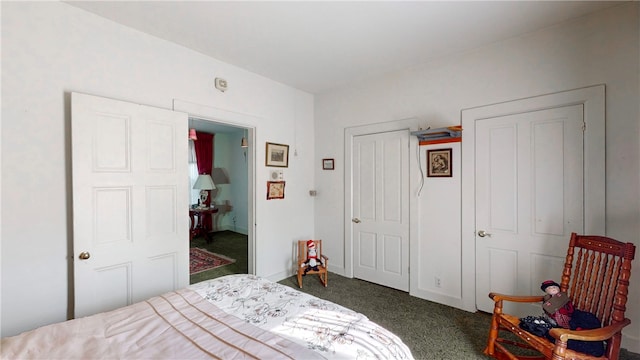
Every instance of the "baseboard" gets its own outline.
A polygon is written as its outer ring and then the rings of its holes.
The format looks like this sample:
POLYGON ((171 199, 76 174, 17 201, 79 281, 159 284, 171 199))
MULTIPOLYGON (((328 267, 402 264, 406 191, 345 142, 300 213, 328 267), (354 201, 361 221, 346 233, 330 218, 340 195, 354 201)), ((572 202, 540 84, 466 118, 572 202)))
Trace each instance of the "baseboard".
POLYGON ((622 337, 622 342, 621 347, 631 352, 638 353, 640 353, 640 338, 636 337, 633 337, 628 335, 623 332, 622 337))
POLYGON ((248 235, 248 230, 247 228, 239 227, 235 227, 232 225, 227 224, 223 224, 214 230, 215 231, 230 231, 238 233, 245 235, 248 235))
POLYGON ((328 271, 335 273, 344 277, 349 277, 345 275, 345 268, 343 267, 333 266, 330 264, 329 263, 328 271))
POLYGON ((288 271, 283 271, 267 276, 263 276, 267 279, 274 282, 278 282, 285 279, 293 275, 288 275, 288 271))

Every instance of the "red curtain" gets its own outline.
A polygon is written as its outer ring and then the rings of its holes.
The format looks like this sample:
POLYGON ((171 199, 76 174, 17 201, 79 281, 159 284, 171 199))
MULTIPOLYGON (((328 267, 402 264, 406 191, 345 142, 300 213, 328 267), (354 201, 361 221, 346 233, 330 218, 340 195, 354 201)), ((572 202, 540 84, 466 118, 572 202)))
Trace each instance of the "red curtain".
MULTIPOLYGON (((212 174, 213 160, 213 146, 214 134, 196 132, 197 139, 194 143, 197 165, 199 174, 212 174)), ((212 230, 212 216, 209 214, 202 214, 201 219, 202 223, 207 230, 212 230)), ((209 206, 211 202, 211 191, 209 191, 209 195, 205 203, 206 206, 209 206)))
POLYGON ((213 154, 213 144, 214 134, 204 133, 200 132, 196 132, 197 138, 198 140, 194 141, 198 170, 199 174, 210 174, 210 176, 212 172, 213 154))

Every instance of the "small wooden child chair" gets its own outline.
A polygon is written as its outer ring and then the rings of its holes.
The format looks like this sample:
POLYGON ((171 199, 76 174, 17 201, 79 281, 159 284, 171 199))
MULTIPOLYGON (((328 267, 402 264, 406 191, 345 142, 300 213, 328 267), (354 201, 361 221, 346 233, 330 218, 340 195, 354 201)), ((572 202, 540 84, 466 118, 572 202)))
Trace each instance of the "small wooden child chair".
POLYGON ((302 276, 309 274, 318 274, 321 282, 327 288, 328 262, 329 258, 322 253, 322 240, 299 240, 298 243, 297 277, 299 287, 302 288, 302 276), (307 261, 309 257, 308 250, 309 244, 310 241, 315 245, 317 260, 317 270, 309 268, 307 261))

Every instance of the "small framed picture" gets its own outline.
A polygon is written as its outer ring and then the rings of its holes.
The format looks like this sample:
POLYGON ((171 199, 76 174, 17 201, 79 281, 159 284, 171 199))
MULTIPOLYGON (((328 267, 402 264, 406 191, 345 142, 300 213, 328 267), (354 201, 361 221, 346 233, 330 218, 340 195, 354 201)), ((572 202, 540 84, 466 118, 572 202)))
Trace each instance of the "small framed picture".
POLYGON ((276 199, 284 199, 284 194, 285 182, 283 181, 268 181, 267 184, 267 200, 276 199))
POLYGON ((427 150, 427 177, 452 177, 452 149, 450 148, 448 149, 443 149, 427 150))
POLYGON ((322 166, 323 170, 334 170, 334 159, 326 158, 324 159, 322 159, 322 166))
POLYGON ((265 166, 276 167, 288 167, 288 161, 289 145, 279 144, 266 142, 266 153, 265 166))

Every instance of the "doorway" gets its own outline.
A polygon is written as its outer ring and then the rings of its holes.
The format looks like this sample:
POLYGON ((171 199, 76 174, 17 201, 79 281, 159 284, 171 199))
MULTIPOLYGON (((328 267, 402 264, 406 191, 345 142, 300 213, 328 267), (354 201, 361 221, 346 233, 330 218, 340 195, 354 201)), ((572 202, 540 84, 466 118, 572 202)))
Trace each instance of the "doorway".
POLYGON ((409 194, 408 180, 409 166, 409 132, 404 130, 355 136, 353 143, 352 178, 353 199, 352 205, 354 277, 404 291, 409 291, 409 206, 408 202, 409 194))
MULTIPOLYGON (((248 181, 248 154, 249 148, 247 128, 208 120, 189 117, 189 128, 195 130, 197 134, 212 134, 212 166, 211 175, 215 188, 209 191, 209 201, 215 212, 204 219, 206 231, 202 233, 198 232, 190 241, 191 270, 190 283, 194 283, 231 274, 248 273, 248 181)), ((196 208, 199 198, 199 191, 191 186, 191 206, 196 208)), ((192 186, 196 179, 198 171, 194 161, 190 161, 190 177, 192 186)), ((194 216, 192 221, 201 227, 199 216, 194 216)), ((200 139, 190 141, 190 145, 195 145, 200 139)), ((198 209, 189 211, 197 214, 198 209)))
MULTIPOLYGON (((247 224, 246 232, 247 242, 247 274, 255 274, 256 264, 258 260, 255 256, 256 241, 255 238, 255 204, 256 194, 255 185, 256 181, 255 176, 255 161, 256 151, 255 146, 256 130, 255 125, 263 122, 260 118, 185 101, 175 99, 173 103, 173 110, 188 113, 190 118, 198 120, 202 126, 208 125, 212 127, 220 127, 221 130, 225 127, 235 128, 236 131, 244 131, 247 141, 248 148, 241 148, 241 140, 229 145, 229 147, 237 149, 235 154, 241 156, 242 162, 246 161, 246 188, 237 190, 246 192, 246 207, 242 214, 246 214, 247 224)), ((237 217, 240 211, 236 206, 235 211, 237 217)), ((238 223, 236 217, 236 226, 238 223)))
MULTIPOLYGON (((419 128, 419 119, 405 119, 389 122, 355 127, 345 129, 345 202, 344 206, 345 212, 345 276, 361 278, 372 282, 406 291, 410 290, 409 263, 416 260, 408 249, 417 246, 417 226, 410 226, 418 223, 417 198, 410 195, 412 190, 419 188, 418 166, 410 166, 409 149, 417 147, 417 138, 409 135, 410 130, 419 128), (360 161, 360 156, 375 156, 379 158, 375 162, 384 168, 384 158, 393 154, 394 159, 385 159, 394 175, 390 175, 395 185, 387 190, 395 189, 393 198, 396 202, 385 203, 384 197, 377 206, 378 215, 369 217, 373 213, 361 214, 361 189, 354 183, 363 184, 358 174, 354 169, 361 169, 359 164, 376 165, 368 161, 360 161), (391 226, 396 234, 388 236, 383 234, 391 226), (396 255, 393 259, 380 258, 384 253, 396 255), (393 207, 396 211, 389 217, 383 213, 393 207), (371 225, 359 218, 363 215, 368 216, 372 223, 371 225), (370 151, 362 152, 367 147, 370 151), (387 221, 392 217, 395 221, 387 221), (374 224, 379 222, 380 227, 374 224)), ((368 178, 382 186, 381 179, 368 178)), ((370 168, 368 174, 378 174, 377 170, 370 168)), ((374 190, 372 185, 367 189, 374 190)), ((380 194, 384 193, 381 188, 380 194)))

